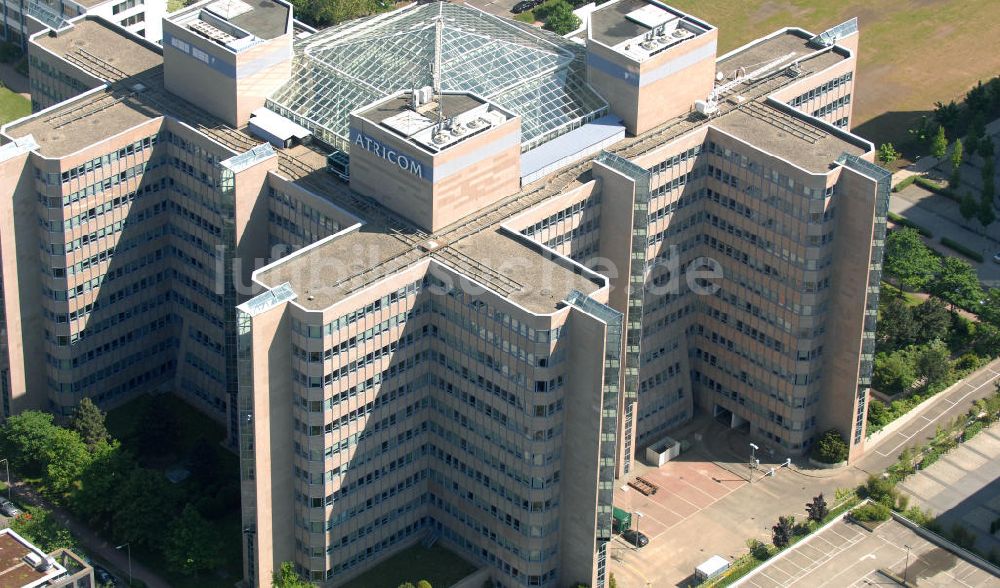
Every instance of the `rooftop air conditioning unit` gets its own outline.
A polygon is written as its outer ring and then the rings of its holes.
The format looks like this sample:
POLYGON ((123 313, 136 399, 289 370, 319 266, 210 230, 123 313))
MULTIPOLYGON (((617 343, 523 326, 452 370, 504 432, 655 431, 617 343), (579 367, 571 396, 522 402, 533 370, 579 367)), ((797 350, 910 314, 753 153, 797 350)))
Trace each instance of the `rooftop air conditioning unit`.
POLYGON ((49 569, 51 565, 48 559, 34 552, 29 552, 24 557, 24 561, 30 566, 38 571, 44 571, 49 569))
POLYGON ((441 132, 437 132, 432 137, 432 141, 436 144, 441 145, 446 143, 450 140, 449 136, 441 132))
POLYGON ((433 94, 433 88, 430 86, 425 86, 417 90, 421 104, 425 104, 431 101, 433 94))

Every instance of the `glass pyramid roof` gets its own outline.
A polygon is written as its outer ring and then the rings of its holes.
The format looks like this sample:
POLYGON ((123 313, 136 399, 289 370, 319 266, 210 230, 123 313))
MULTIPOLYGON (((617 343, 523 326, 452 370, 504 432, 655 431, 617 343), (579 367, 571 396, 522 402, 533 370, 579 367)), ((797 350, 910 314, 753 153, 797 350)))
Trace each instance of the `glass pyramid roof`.
POLYGON ((522 116, 522 150, 527 150, 607 113, 607 104, 585 81, 584 48, 557 35, 446 1, 401 9, 385 14, 344 23, 296 41, 292 79, 269 98, 267 106, 313 131, 321 140, 346 151, 350 111, 403 90, 433 85, 435 68, 439 62, 441 90, 472 92, 522 116))

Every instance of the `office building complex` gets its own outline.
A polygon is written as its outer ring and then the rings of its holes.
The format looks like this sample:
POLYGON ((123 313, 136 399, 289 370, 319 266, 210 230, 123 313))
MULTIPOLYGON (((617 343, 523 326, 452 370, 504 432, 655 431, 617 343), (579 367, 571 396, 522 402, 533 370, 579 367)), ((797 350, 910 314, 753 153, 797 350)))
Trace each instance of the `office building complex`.
POLYGON ((339 586, 414 542, 440 542, 485 569, 499 586, 604 586, 614 479, 630 475, 636 454, 701 409, 787 455, 802 454, 819 434, 833 427, 861 456, 890 175, 873 164, 873 146, 849 132, 858 36, 855 20, 817 35, 788 27, 719 57, 714 26, 651 0, 616 0, 588 10, 581 30, 565 38, 454 3, 423 3, 316 32, 298 24, 284 0, 205 0, 164 18, 162 49, 88 16, 30 38, 31 79, 51 88, 34 115, 0 128, 0 180, 7 189, 0 230, 5 341, 2 375, 4 413, 40 406, 67 415, 85 395, 106 406, 156 386, 175 390, 227 425, 241 458, 245 572, 247 585, 264 586, 283 560, 323 586, 339 586))

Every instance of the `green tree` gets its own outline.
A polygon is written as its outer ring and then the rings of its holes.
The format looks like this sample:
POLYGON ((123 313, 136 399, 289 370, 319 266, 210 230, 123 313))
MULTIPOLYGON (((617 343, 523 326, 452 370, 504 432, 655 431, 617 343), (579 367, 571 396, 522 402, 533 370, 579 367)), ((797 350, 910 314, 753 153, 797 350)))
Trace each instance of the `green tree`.
POLYGON ((136 467, 129 474, 125 482, 113 496, 114 511, 111 520, 111 527, 114 538, 122 542, 131 542, 155 548, 160 547, 165 537, 164 532, 176 516, 178 501, 175 489, 160 472, 136 467))
POLYGON ((56 494, 61 495, 69 491, 77 482, 91 460, 91 453, 77 432, 55 426, 48 441, 43 447, 42 459, 46 465, 44 480, 49 489, 56 494))
POLYGON ((547 4, 544 13, 544 28, 560 35, 564 35, 577 29, 580 25, 581 21, 573 12, 572 6, 564 0, 556 0, 547 4))
POLYGON ((1000 326, 1000 288, 990 288, 986 293, 979 311, 980 320, 984 320, 996 326, 1000 326))
POLYGON ((786 547, 789 543, 791 538, 794 525, 794 517, 790 516, 788 517, 780 516, 776 524, 772 528, 772 543, 780 549, 786 547))
POLYGON ((983 293, 976 272, 968 262, 954 257, 946 257, 940 264, 940 269, 934 279, 929 285, 930 292, 955 306, 970 308, 976 306, 983 297, 983 293))
POLYGON ((617 584, 616 579, 613 573, 611 573, 609 578, 609 582, 608 584, 609 588, 617 588, 617 584))
POLYGON ((888 354, 882 353, 876 354, 873 372, 873 384, 875 388, 887 394, 894 395, 907 392, 913 385, 917 377, 916 369, 911 358, 911 354, 906 350, 899 350, 888 354))
POLYGON ((899 279, 903 287, 909 290, 921 290, 934 275, 940 271, 941 262, 934 252, 923 243, 918 232, 911 228, 902 228, 891 232, 887 238, 886 243, 884 267, 887 272, 899 279))
POLYGON ((985 135, 980 139, 977 151, 984 160, 986 162, 992 159, 995 154, 995 146, 990 135, 985 135))
POLYGON ((949 376, 951 370, 951 366, 948 349, 941 341, 935 341, 921 350, 917 358, 917 370, 919 375, 925 379, 927 387, 942 382, 949 376))
POLYGON ((1000 328, 990 323, 982 323, 977 326, 973 343, 973 349, 979 356, 994 357, 1000 354, 1000 328))
POLYGON ((899 153, 894 148, 893 143, 882 143, 879 149, 878 156, 880 162, 887 164, 894 162, 899 158, 899 153))
POLYGON ((103 527, 107 525, 116 509, 115 500, 132 471, 136 466, 130 455, 123 450, 118 442, 99 444, 92 453, 92 459, 80 476, 80 484, 71 497, 70 503, 74 511, 91 524, 103 527))
POLYGON ((11 529, 47 553, 62 548, 72 548, 76 546, 71 533, 58 521, 54 517, 50 511, 40 507, 28 506, 25 511, 13 519, 10 524, 11 529))
POLYGON ((93 449, 102 441, 110 441, 110 437, 105 424, 105 415, 88 397, 84 397, 77 406, 70 424, 70 428, 78 433, 89 448, 93 449))
POLYGON ((957 103, 953 100, 946 104, 939 102, 935 102, 935 109, 933 114, 933 118, 940 126, 952 130, 956 127, 961 117, 961 109, 957 103))
POLYGON ((286 561, 281 564, 279 569, 272 574, 272 588, 318 588, 316 585, 301 578, 295 570, 294 564, 290 561, 286 561))
POLYGON ((5 455, 10 459, 10 467, 30 477, 38 477, 44 474, 47 463, 43 458, 43 453, 52 438, 57 427, 53 423, 53 415, 37 411, 26 411, 16 415, 9 417, 0 429, 0 440, 2 440, 5 455))
POLYGON ((987 192, 985 186, 978 209, 976 217, 979 222, 985 229, 996 220, 996 214, 994 210, 993 199, 993 195, 987 192))
POLYGON ((814 459, 826 463, 838 463, 847 459, 848 455, 848 446, 839 432, 835 429, 830 429, 823 434, 815 444, 812 455, 814 459))
POLYGON ((876 325, 876 337, 878 342, 889 349, 899 349, 914 342, 918 327, 913 311, 901 297, 893 297, 887 296, 882 298, 880 305, 879 319, 876 325))
POLYGON ((964 148, 961 139, 956 139, 953 145, 951 153, 951 160, 952 170, 949 182, 949 188, 953 191, 957 190, 961 183, 961 165, 963 157, 964 148))
POLYGON ((944 127, 939 125, 931 143, 931 154, 939 160, 943 159, 947 153, 948 141, 946 136, 944 127))
POLYGON ((977 153, 981 144, 982 139, 985 134, 985 119, 981 113, 975 113, 970 121, 965 144, 970 157, 977 153))
POLYGON ((969 221, 976 217, 979 212, 980 204, 978 200, 970 193, 966 192, 962 197, 959 204, 959 212, 966 221, 969 221))
POLYGON ((432 586, 430 582, 426 580, 419 580, 417 584, 417 588, 432 588, 432 586))
POLYGON ((187 575, 195 575, 203 571, 210 570, 218 566, 222 560, 221 547, 222 543, 211 524, 201 516, 193 505, 187 504, 177 519, 169 526, 163 549, 168 565, 174 570, 187 575))
POLYGON ((819 495, 813 498, 812 502, 806 504, 807 511, 809 520, 820 524, 829 513, 829 509, 822 493, 819 494, 819 495))
POLYGON ((942 302, 935 298, 929 298, 913 309, 913 317, 916 327, 916 335, 915 340, 919 342, 927 342, 937 339, 944 340, 948 338, 952 323, 952 314, 942 302))

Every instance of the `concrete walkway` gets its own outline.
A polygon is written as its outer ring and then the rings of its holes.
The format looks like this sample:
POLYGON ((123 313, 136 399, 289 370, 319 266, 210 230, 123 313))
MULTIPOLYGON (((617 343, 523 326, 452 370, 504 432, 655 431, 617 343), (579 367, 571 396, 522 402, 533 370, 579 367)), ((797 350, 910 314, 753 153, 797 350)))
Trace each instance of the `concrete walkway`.
MULTIPOLYGON (((61 508, 52 504, 29 486, 21 482, 13 482, 13 491, 15 498, 22 503, 42 507, 52 512, 54 517, 75 535, 81 546, 85 548, 88 554, 108 562, 110 570, 127 582, 129 566, 129 556, 125 550, 116 550, 114 544, 110 543, 98 535, 87 526, 61 508)), ((144 582, 148 588, 170 588, 169 583, 132 557, 131 568, 133 578, 144 582)))

